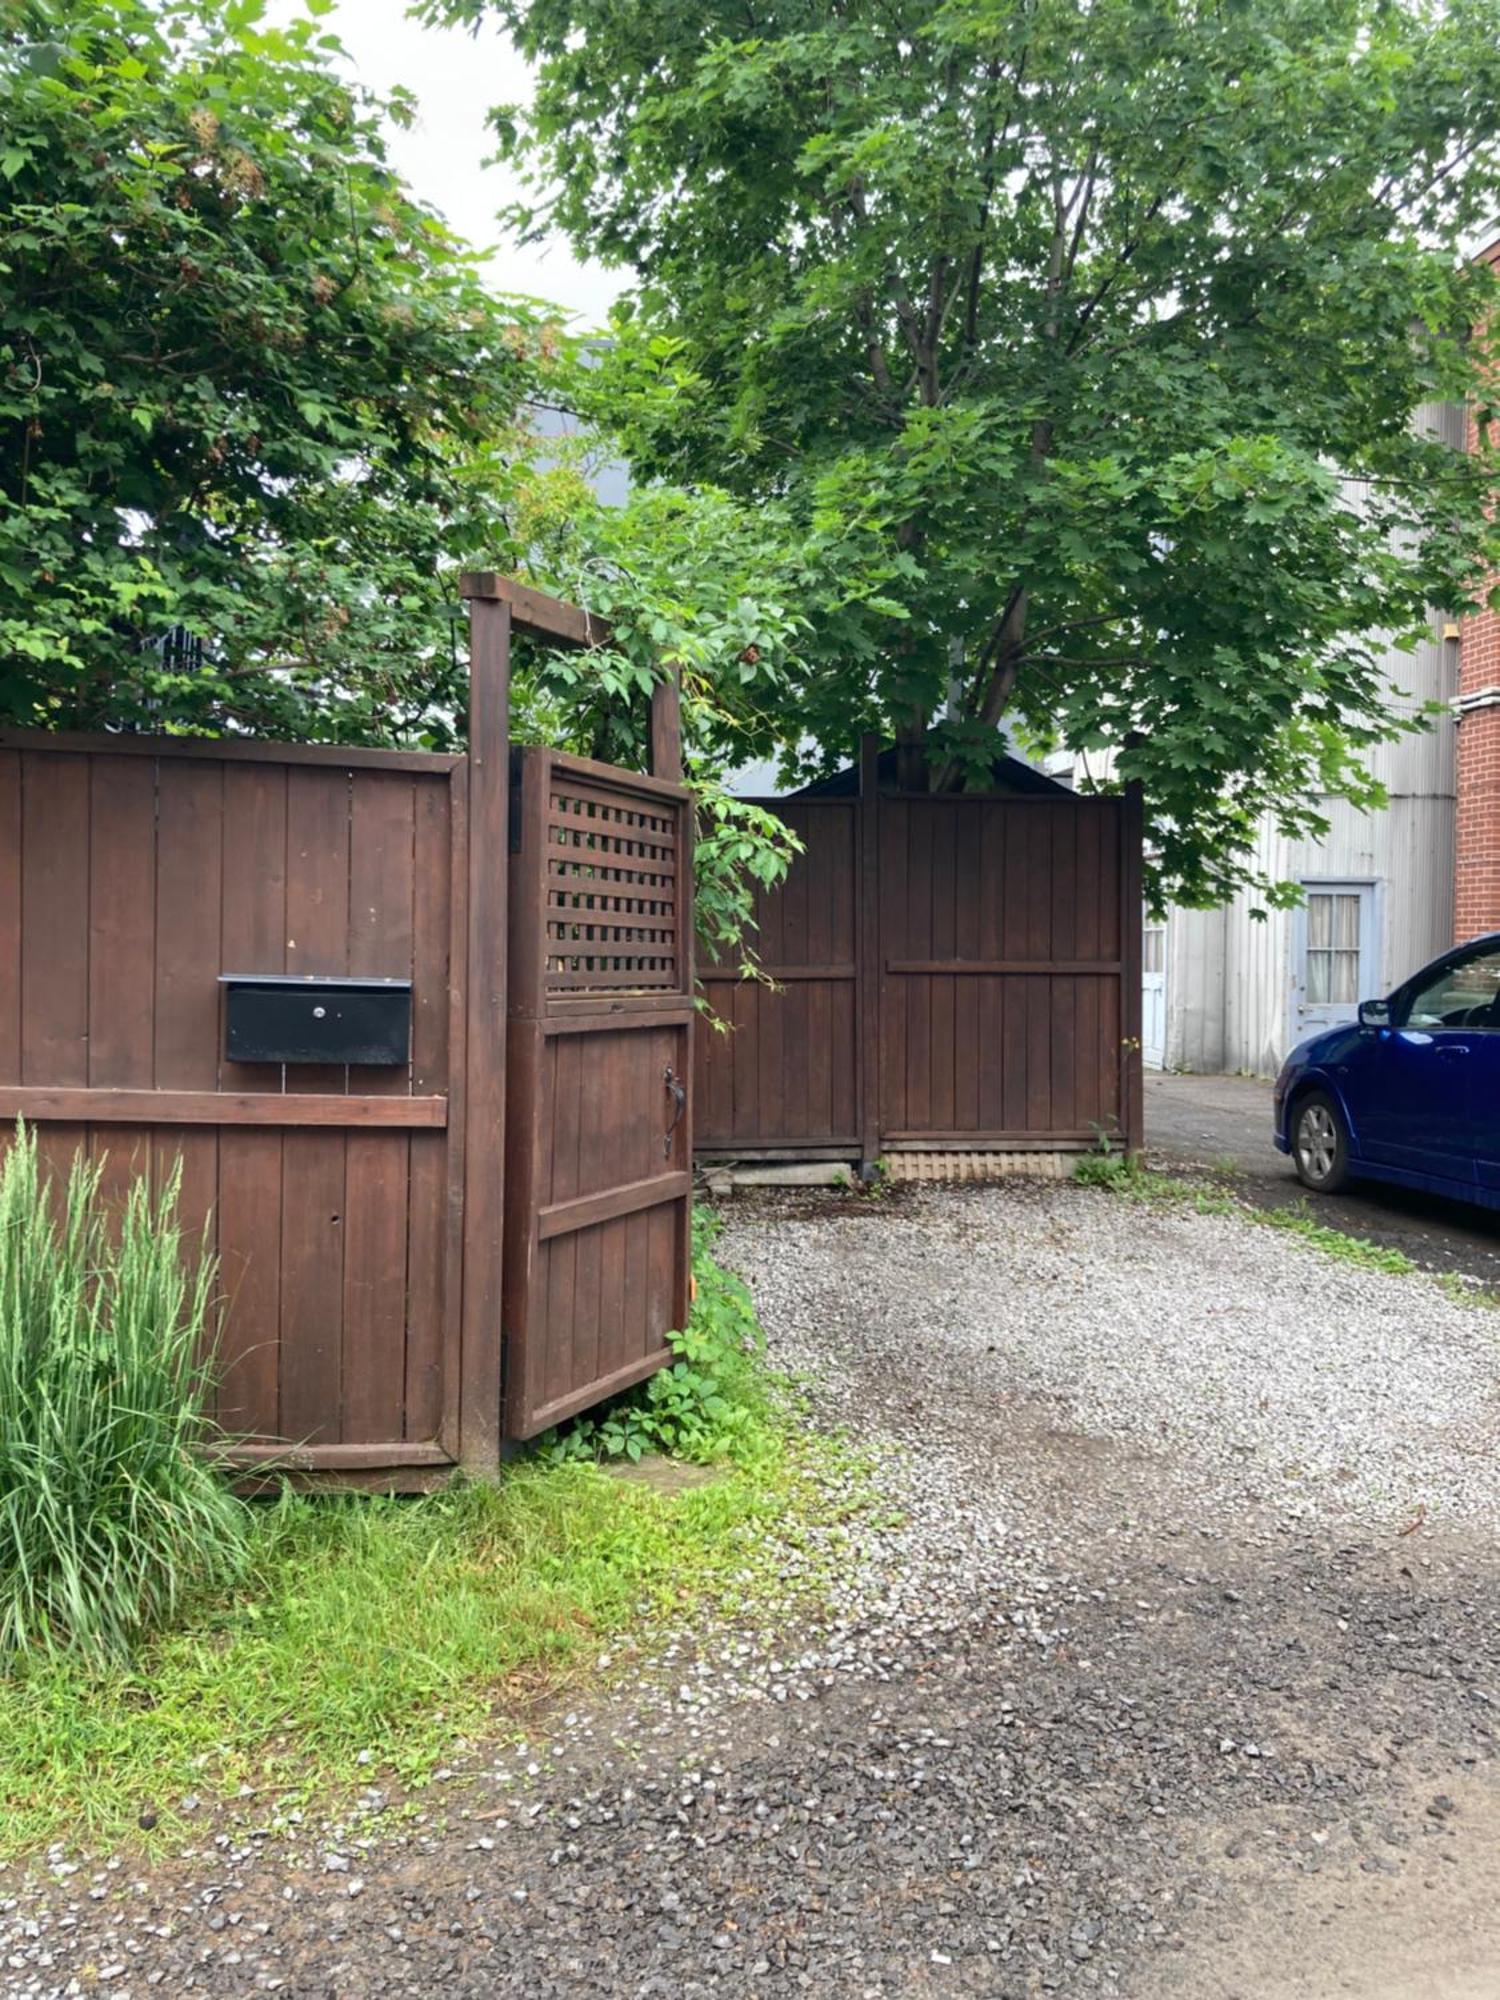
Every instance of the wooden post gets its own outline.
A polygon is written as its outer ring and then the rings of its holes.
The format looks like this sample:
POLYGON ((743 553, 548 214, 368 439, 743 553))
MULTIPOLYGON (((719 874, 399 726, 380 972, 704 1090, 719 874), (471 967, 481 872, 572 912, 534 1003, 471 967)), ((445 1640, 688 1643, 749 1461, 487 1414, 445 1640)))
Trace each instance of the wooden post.
POLYGON ((1122 804, 1120 833, 1122 894, 1120 1119, 1126 1153, 1137 1153, 1145 1144, 1142 1050, 1143 793, 1139 781, 1126 784, 1122 804))
POLYGON ((880 1053, 879 816, 879 737, 867 734, 861 739, 858 826, 856 919, 858 947, 856 975, 856 1023, 859 1089, 860 1176, 867 1181, 873 1178, 881 1149, 880 1053))
POLYGON ((651 698, 650 719, 649 774, 676 783, 681 782, 683 772, 681 722, 680 669, 672 668, 654 687, 651 698))
POLYGON ((533 747, 519 754, 518 864, 511 881, 514 940, 510 961, 506 1208, 504 1227, 503 1319, 510 1343, 506 1356, 503 1415, 506 1438, 526 1437, 528 1412, 545 1400, 545 1298, 539 1308, 534 1289, 540 1246, 538 1223, 543 1140, 546 985, 547 814, 552 763, 548 751, 533 747))
POLYGON ((509 776, 508 687, 512 612, 488 576, 464 575, 459 590, 469 604, 471 646, 468 757, 467 981, 462 1252, 463 1283, 459 1371, 459 1458, 465 1468, 478 1476, 497 1470, 501 1445, 502 1280, 506 1067, 509 776))

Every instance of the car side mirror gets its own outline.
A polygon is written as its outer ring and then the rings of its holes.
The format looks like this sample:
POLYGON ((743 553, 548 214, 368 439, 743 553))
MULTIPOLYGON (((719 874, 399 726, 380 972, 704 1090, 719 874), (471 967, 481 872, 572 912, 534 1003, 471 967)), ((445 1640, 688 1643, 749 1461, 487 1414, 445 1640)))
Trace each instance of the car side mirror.
POLYGON ((1360 1002, 1358 1006, 1358 1021, 1360 1026, 1366 1028, 1388 1027, 1391 1022, 1391 1013, 1390 1002, 1385 999, 1374 999, 1360 1002))

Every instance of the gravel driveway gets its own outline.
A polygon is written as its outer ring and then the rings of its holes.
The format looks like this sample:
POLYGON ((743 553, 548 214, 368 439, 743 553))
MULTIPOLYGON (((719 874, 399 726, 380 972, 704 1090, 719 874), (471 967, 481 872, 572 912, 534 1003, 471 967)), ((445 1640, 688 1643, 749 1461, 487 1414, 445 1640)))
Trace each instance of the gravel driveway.
POLYGON ((1494 1785, 1500 1646, 1497 1316, 1450 1302, 1430 1280, 1361 1273, 1244 1219, 1149 1208, 1067 1186, 1022 1185, 858 1199, 816 1194, 734 1205, 725 1244, 755 1288, 778 1358, 810 1375, 818 1414, 865 1444, 899 1514, 860 1526, 825 1629, 681 1633, 586 1712, 547 1715, 522 1751, 470 1757, 440 1816, 401 1822, 376 1792, 341 1826, 269 1836, 253 1817, 228 1818, 198 1853, 146 1876, 117 1861, 0 1894, 0 1992, 351 1995, 1087 1995, 1203 2000, 1477 2000, 1500 1989, 1500 1793, 1494 1785))

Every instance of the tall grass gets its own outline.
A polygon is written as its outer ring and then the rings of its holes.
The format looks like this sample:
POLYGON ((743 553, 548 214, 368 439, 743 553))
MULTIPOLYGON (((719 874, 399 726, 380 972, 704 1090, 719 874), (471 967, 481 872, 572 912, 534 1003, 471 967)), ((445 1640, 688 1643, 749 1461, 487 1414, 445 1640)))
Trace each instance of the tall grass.
POLYGON ((123 1657, 143 1632, 172 1620, 189 1592, 232 1580, 242 1568, 247 1544, 246 1511, 210 1463, 215 1428, 205 1412, 215 1268, 207 1254, 185 1260, 177 1214, 179 1168, 155 1197, 143 1179, 133 1181, 119 1218, 110 1217, 100 1191, 100 1168, 76 1157, 56 1216, 41 1183, 35 1136, 21 1126, 0 1170, 0 1667, 28 1656, 65 1653, 97 1661, 123 1657))

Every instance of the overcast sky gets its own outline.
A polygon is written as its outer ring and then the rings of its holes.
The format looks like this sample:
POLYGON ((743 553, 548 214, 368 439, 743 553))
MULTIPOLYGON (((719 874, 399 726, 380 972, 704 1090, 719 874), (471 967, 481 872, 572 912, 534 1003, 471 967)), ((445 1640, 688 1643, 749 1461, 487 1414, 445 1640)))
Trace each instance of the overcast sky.
MULTIPOLYGON (((504 168, 480 166, 494 142, 484 123, 486 109, 497 103, 524 100, 530 93, 527 67, 495 30, 486 27, 477 40, 462 31, 422 28, 404 17, 408 0, 342 0, 323 24, 343 41, 357 77, 383 94, 399 83, 416 94, 420 113, 412 131, 390 131, 391 160, 416 194, 438 208, 460 234, 479 245, 497 244, 493 269, 496 288, 545 298, 565 308, 584 329, 602 324, 610 302, 625 285, 625 274, 577 263, 563 242, 520 248, 506 241, 496 212, 521 189, 504 168)), ((276 10, 285 17, 299 10, 289 1, 276 10)))

